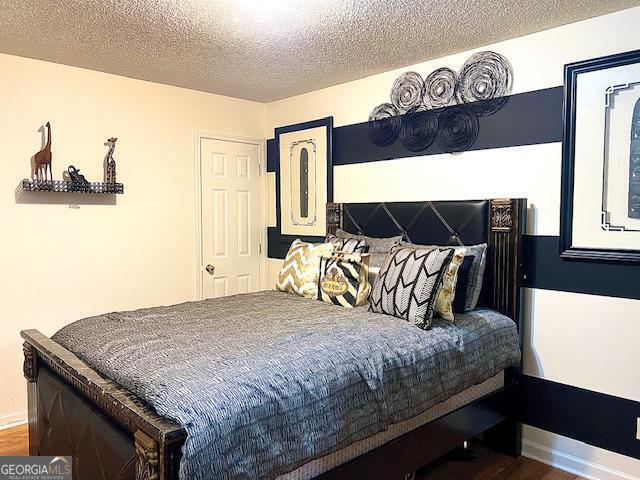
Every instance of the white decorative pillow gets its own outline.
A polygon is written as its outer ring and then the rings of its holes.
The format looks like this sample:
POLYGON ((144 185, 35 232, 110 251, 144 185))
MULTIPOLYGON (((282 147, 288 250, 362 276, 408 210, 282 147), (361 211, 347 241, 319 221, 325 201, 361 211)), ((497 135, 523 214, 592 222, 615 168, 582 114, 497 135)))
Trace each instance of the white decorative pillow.
POLYGON ((404 319, 424 329, 428 329, 432 324, 433 310, 443 279, 454 253, 454 249, 428 249, 394 247, 382 266, 370 297, 370 311, 387 314, 404 319))
POLYGON ((315 244, 303 242, 299 239, 295 239, 292 243, 280 271, 276 284, 276 289, 285 292, 293 293, 310 298, 315 298, 317 293, 320 262, 321 256, 328 256, 333 252, 334 246, 330 243, 323 243, 315 244))

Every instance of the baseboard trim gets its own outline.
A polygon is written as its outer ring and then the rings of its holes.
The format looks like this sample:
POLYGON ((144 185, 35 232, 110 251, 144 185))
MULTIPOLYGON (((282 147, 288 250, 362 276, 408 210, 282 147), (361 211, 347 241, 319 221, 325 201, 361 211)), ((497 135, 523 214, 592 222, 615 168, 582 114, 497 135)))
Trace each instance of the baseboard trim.
POLYGON ((27 415, 26 411, 21 411, 9 414, 1 415, 0 418, 0 430, 8 429, 17 426, 27 423, 27 415))
POLYGON ((640 478, 610 468, 603 465, 597 464, 585 459, 576 457, 572 455, 556 450, 523 438, 522 447, 522 455, 529 458, 590 480, 640 480, 640 478))

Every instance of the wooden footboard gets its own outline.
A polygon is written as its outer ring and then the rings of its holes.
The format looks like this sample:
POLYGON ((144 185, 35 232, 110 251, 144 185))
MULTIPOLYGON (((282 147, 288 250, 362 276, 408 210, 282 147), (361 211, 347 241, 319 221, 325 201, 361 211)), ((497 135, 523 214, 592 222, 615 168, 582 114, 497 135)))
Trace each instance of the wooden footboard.
MULTIPOLYGON (((92 469, 104 475, 103 465, 77 460, 98 450, 102 456, 117 455, 120 466, 112 471, 113 479, 158 480, 177 479, 181 448, 186 438, 186 431, 179 425, 160 416, 125 389, 99 374, 68 350, 36 330, 27 330, 20 333, 24 339, 24 375, 28 382, 29 438, 29 455, 70 455, 74 457, 74 479, 88 477, 87 470, 81 475, 79 468, 92 469), (56 434, 65 429, 65 452, 50 451, 49 437, 56 434), (82 415, 82 409, 91 409, 95 416, 85 411, 86 422, 73 423, 73 418, 82 415), (49 417, 38 411, 45 405, 57 410, 49 417), (86 444, 91 441, 99 442, 103 438, 107 448, 86 444), (85 429, 97 422, 98 426, 88 435, 85 429), (58 410, 65 412, 66 419, 59 418, 58 410), (53 430, 52 421, 58 422, 53 430), (66 394, 65 386, 71 390, 66 394), (129 450, 131 458, 126 458, 129 450)), ((106 458, 104 463, 113 463, 114 458, 106 458)))

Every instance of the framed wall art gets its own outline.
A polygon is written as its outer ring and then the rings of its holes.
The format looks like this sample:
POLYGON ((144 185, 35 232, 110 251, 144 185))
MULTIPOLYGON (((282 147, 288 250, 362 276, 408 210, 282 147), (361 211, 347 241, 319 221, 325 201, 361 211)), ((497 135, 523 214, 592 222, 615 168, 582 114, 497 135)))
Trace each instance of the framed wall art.
POLYGON ((640 50, 565 65, 565 86, 560 248, 562 258, 640 263, 640 50))
POLYGON ((275 129, 275 139, 278 162, 277 173, 277 201, 280 214, 278 218, 281 234, 300 236, 324 236, 326 231, 326 204, 333 201, 332 161, 332 136, 333 120, 331 116, 317 120, 275 129))

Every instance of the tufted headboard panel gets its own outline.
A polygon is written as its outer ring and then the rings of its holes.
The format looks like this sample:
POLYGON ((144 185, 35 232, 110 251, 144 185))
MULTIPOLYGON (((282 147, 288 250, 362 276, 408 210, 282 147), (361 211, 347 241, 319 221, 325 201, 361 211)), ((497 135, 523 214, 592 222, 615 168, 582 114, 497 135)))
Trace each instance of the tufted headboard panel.
POLYGON ((525 232, 526 212, 526 199, 489 199, 482 200, 358 203, 332 203, 327 205, 327 230, 333 234, 338 227, 349 232, 375 237, 387 237, 402 234, 406 240, 419 244, 460 246, 488 243, 486 268, 481 297, 481 305, 492 308, 510 317, 519 325, 521 316, 522 246, 522 236, 525 232))
POLYGON ((448 245, 470 245, 487 242, 488 221, 488 200, 474 201, 405 202, 383 203, 362 203, 342 204, 343 212, 343 229, 352 233, 357 233, 375 237, 389 236, 402 234, 406 240, 419 244, 448 245))

